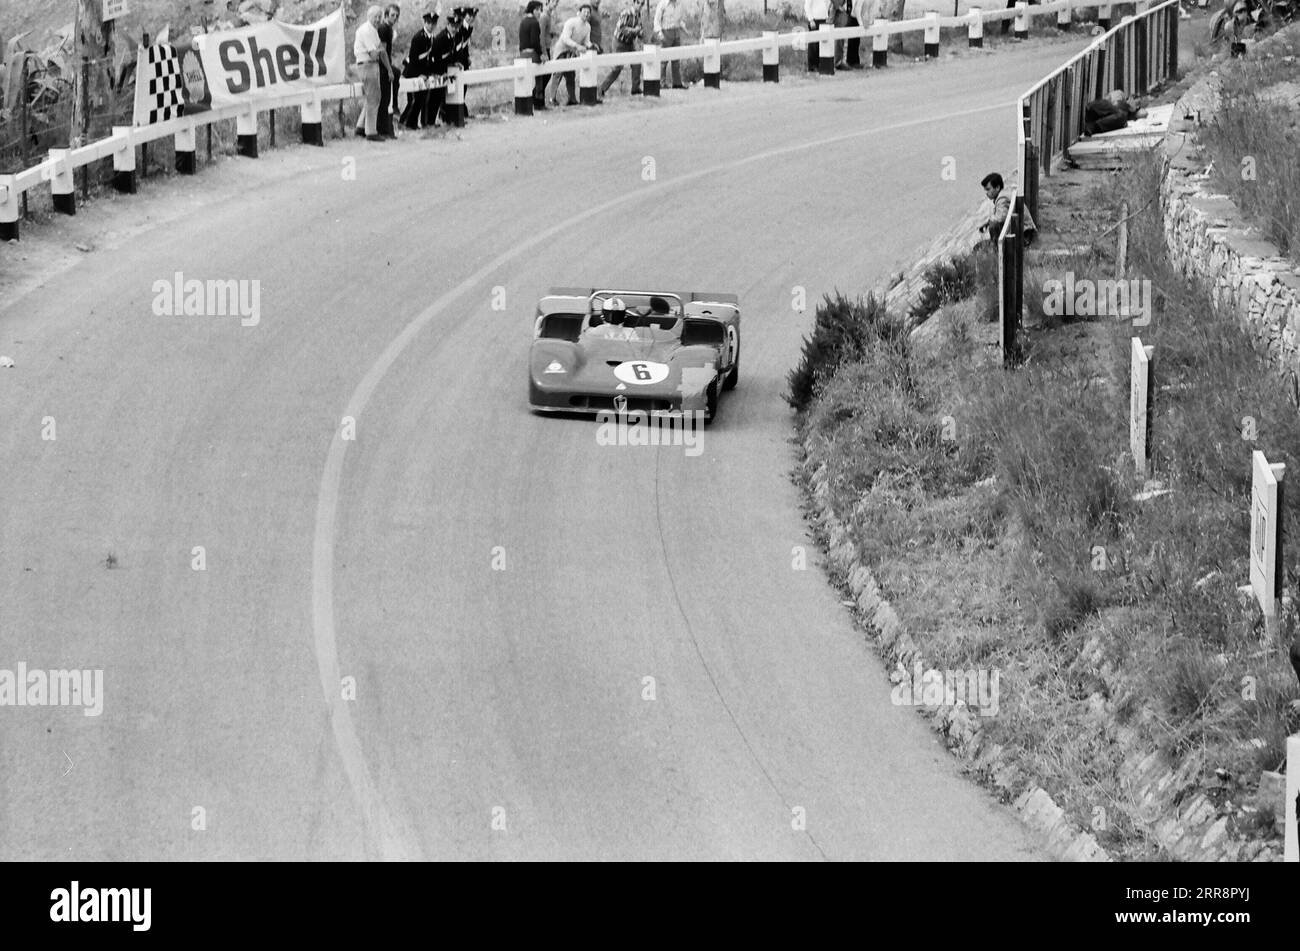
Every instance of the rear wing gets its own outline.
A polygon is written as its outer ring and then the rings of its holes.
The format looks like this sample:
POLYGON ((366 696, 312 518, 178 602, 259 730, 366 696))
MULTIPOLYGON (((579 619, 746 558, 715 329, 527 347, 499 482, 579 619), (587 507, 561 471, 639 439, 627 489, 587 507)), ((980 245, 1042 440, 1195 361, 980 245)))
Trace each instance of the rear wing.
POLYGON ((692 302, 712 302, 729 304, 738 307, 738 295, 729 293, 717 292, 692 291, 682 299, 692 302))

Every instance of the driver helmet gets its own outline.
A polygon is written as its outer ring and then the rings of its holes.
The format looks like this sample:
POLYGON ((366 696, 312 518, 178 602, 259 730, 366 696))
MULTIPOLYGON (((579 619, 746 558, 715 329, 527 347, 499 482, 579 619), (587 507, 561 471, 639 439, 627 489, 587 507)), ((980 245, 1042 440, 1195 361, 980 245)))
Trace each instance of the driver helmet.
POLYGON ((622 325, 626 317, 626 309, 623 299, 616 297, 606 298, 602 305, 602 317, 605 322, 617 326, 622 325))

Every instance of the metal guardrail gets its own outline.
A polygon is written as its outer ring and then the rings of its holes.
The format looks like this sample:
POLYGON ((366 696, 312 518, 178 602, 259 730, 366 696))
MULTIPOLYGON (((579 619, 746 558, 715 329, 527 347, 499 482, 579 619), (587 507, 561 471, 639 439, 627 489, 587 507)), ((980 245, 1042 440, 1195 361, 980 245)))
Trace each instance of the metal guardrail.
POLYGON ((1088 49, 1071 58, 1024 93, 1019 102, 1024 128, 1018 142, 1021 187, 1033 216, 1038 216, 1038 177, 1051 175, 1052 167, 1082 135, 1085 105, 1119 88, 1136 95, 1145 95, 1152 87, 1176 75, 1178 63, 1179 0, 1167 0, 1147 10, 1147 0, 1138 0, 1135 13, 1097 38, 1088 49))
MULTIPOLYGON (((907 21, 876 20, 873 24, 837 28, 824 25, 814 33, 801 29, 788 33, 765 32, 762 36, 728 41, 709 40, 700 44, 665 49, 652 46, 633 52, 594 55, 536 64, 518 59, 512 65, 458 72, 448 86, 448 103, 463 102, 464 90, 470 86, 514 81, 517 91, 529 89, 535 77, 576 71, 585 89, 594 87, 596 69, 639 64, 655 75, 664 63, 689 59, 704 60, 706 84, 716 85, 722 56, 762 52, 765 79, 774 80, 778 54, 783 46, 802 50, 816 43, 822 71, 833 72, 834 42, 854 38, 871 40, 874 66, 885 64, 889 36, 924 32, 927 54, 936 55, 941 29, 967 27, 970 46, 982 45, 984 23, 1014 19, 1016 36, 1026 36, 1031 18, 1056 14, 1058 26, 1068 26, 1071 11, 1096 8, 1101 22, 1108 18, 1113 0, 1057 0, 1030 8, 1022 1, 1013 8, 984 11, 975 7, 963 16, 942 17, 935 14, 907 21)), ((323 103, 362 98, 362 83, 350 82, 197 113, 154 125, 115 127, 111 136, 75 149, 51 149, 46 159, 20 172, 0 175, 0 239, 17 238, 21 196, 48 183, 57 210, 74 213, 73 174, 76 169, 112 157, 119 189, 134 191, 135 148, 169 136, 174 136, 180 171, 194 172, 194 143, 197 129, 234 118, 244 154, 255 155, 258 113, 295 106, 302 108, 303 141, 322 145, 321 111, 323 103)), ((430 88, 428 79, 405 80, 402 87, 412 90, 430 88)))

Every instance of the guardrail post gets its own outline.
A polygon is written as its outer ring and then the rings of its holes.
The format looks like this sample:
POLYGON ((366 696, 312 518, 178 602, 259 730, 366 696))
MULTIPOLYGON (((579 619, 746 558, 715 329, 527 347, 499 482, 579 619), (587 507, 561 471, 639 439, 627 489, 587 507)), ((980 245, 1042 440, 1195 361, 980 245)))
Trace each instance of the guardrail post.
POLYGON ((248 110, 236 116, 237 148, 237 155, 254 159, 258 157, 258 122, 257 113, 253 107, 248 110))
POLYGON ((580 65, 578 70, 579 102, 585 105, 594 105, 598 102, 597 87, 597 69, 594 63, 595 55, 594 51, 589 50, 580 57, 580 65))
POLYGON ((305 145, 323 146, 323 122, 321 102, 317 98, 309 102, 303 103, 300 108, 301 140, 305 145))
POLYGON ((136 193, 136 163, 135 148, 130 139, 132 130, 131 126, 112 126, 112 137, 115 141, 113 156, 114 175, 113 180, 114 188, 121 193, 132 194, 136 193))
POLYGON ((969 11, 968 16, 969 20, 968 29, 968 47, 973 48, 983 48, 983 27, 982 10, 977 7, 972 7, 969 11))
POLYGON ((889 21, 877 18, 873 24, 873 29, 877 29, 872 38, 872 68, 883 68, 887 66, 888 34, 883 32, 889 21))
POLYGON ((461 67, 457 66, 448 67, 445 106, 445 112, 454 127, 464 127, 467 110, 464 98, 465 94, 464 87, 460 79, 461 67))
POLYGON ((1028 28, 1029 20, 1027 8, 1027 3, 1023 0, 1018 0, 1015 5, 1015 15, 1013 29, 1013 38, 1022 40, 1028 38, 1028 28))
POLYGON ((532 69, 532 63, 531 59, 516 58, 512 64, 522 72, 514 80, 514 115, 529 116, 534 114, 533 103, 533 93, 535 78, 532 69))
POLYGON ((191 123, 174 134, 175 170, 180 174, 194 174, 197 168, 195 127, 191 123))
POLYGON ((659 47, 653 44, 643 46, 643 52, 646 57, 642 72, 642 87, 643 95, 656 97, 660 97, 662 65, 658 57, 659 47))
POLYGON ((703 44, 707 49, 703 58, 703 86, 707 88, 720 89, 720 75, 721 59, 718 47, 720 42, 720 38, 703 38, 703 44))
POLYGON ((18 241, 20 229, 20 202, 15 182, 15 174, 0 174, 0 240, 7 241, 18 241))
POLYGON ((763 39, 769 44, 762 49, 763 77, 763 82, 779 82, 779 47, 777 43, 777 38, 779 34, 775 31, 763 31, 763 39))
POLYGON ((49 160, 56 164, 49 171, 54 210, 71 216, 76 214, 75 183, 73 172, 68 161, 72 149, 56 148, 48 151, 49 160))
POLYGON ((1070 29, 1072 20, 1072 0, 1066 0, 1067 6, 1063 9, 1057 11, 1057 24, 1058 30, 1067 31, 1070 29))
POLYGON ((818 30, 818 73, 825 75, 833 75, 835 71, 835 58, 834 41, 828 38, 832 28, 831 24, 823 23, 818 30))
POLYGON ((1139 16, 1134 25, 1134 43, 1136 56, 1135 69, 1135 89, 1129 91, 1135 95, 1144 95, 1148 94, 1149 38, 1148 22, 1151 18, 1139 15, 1146 11, 1146 4, 1142 2, 1137 2, 1136 7, 1139 16))
POLYGON ((1285 824, 1283 861, 1290 863, 1300 862, 1300 732, 1287 738, 1286 743, 1286 752, 1287 770, 1285 788, 1285 824))
POLYGON ((937 12, 931 11, 925 14, 926 24, 924 34, 924 55, 925 59, 937 58, 939 54, 940 32, 937 12))
POLYGON ((1097 21, 1099 26, 1104 30, 1109 30, 1112 22, 1112 9, 1110 4, 1098 6, 1097 21))

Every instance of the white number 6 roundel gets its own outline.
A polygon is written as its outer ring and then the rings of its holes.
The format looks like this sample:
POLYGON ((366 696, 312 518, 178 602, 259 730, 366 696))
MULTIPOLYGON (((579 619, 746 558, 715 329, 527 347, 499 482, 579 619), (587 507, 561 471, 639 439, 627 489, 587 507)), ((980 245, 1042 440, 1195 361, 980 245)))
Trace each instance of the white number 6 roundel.
POLYGON ((614 368, 614 374, 622 382, 633 385, 647 385, 662 382, 669 375, 669 367, 662 363, 647 361, 628 361, 620 364, 614 368))

